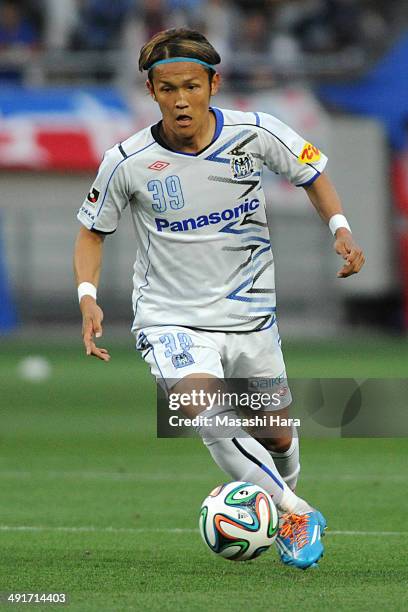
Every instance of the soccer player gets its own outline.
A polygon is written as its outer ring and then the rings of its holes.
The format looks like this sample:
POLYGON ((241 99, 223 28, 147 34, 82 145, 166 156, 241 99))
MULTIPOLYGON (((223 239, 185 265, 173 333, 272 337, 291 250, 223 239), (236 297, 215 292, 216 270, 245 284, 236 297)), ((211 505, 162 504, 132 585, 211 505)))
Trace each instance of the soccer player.
MULTIPOLYGON (((355 243, 335 190, 324 171, 327 159, 319 150, 273 116, 260 112, 243 112, 210 107, 210 97, 217 93, 221 78, 215 69, 221 58, 204 36, 186 28, 157 33, 141 50, 139 68, 147 72, 147 89, 159 107, 163 118, 107 151, 91 190, 80 209, 78 219, 83 224, 77 238, 74 260, 86 353, 107 362, 111 357, 106 349, 98 347, 93 339, 101 337, 103 313, 96 299, 105 236, 116 231, 123 210, 129 206, 136 234, 133 301, 134 319, 132 328, 137 346, 155 378, 164 382, 172 392, 183 393, 199 388, 207 392, 220 390, 220 380, 231 378, 285 380, 286 374, 277 326, 273 259, 266 219, 262 175, 265 166, 303 189, 334 235, 334 250, 345 260, 337 276, 346 277, 359 271, 364 263, 363 252, 355 243)), ((281 528, 276 542, 282 562, 304 569, 317 563, 323 552, 321 537, 327 524, 321 513, 294 493, 299 470, 298 436, 289 427, 257 441, 238 426, 232 426, 223 438, 210 422, 196 428, 218 466, 236 480, 253 482, 267 490, 281 513, 281 528)), ((291 401, 289 388, 282 382, 279 413, 284 416, 291 401)), ((232 413, 232 406, 218 405, 205 412, 207 416, 232 413)), ((207 406, 184 406, 184 414, 195 417, 207 406)))

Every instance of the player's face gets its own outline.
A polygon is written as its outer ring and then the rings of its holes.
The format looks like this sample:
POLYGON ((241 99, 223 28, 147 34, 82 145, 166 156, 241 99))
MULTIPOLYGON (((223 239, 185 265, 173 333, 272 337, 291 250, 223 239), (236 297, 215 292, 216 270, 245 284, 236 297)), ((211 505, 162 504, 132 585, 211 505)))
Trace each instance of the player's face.
POLYGON ((209 117, 209 105, 210 97, 218 91, 219 81, 219 74, 215 75, 210 84, 207 70, 203 66, 190 62, 179 62, 166 64, 155 67, 153 71, 153 83, 147 82, 148 89, 153 98, 159 105, 163 118, 165 130, 181 140, 189 140, 202 131, 208 125, 209 117))

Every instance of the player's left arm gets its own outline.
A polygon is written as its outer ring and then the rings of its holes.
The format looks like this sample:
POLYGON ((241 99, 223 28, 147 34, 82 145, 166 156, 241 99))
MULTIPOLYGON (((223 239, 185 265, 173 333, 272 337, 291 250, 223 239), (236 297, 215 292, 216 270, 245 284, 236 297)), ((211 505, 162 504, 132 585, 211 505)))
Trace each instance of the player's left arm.
MULTIPOLYGON (((325 223, 328 224, 331 218, 337 214, 344 214, 340 199, 332 183, 324 172, 310 185, 304 188, 311 202, 325 223)), ((359 272, 364 264, 365 260, 364 254, 361 248, 354 239, 351 232, 345 227, 339 227, 335 233, 335 241, 333 247, 337 254, 343 257, 345 263, 342 268, 338 271, 337 276, 341 278, 346 277, 359 272)))

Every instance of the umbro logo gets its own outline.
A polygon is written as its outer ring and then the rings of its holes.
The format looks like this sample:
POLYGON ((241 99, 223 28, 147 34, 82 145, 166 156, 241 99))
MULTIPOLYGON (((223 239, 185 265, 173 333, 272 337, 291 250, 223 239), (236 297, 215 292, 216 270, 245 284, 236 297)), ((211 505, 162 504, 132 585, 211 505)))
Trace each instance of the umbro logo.
POLYGON ((156 161, 148 167, 149 169, 156 170, 162 170, 169 166, 170 164, 166 162, 162 161, 156 161))

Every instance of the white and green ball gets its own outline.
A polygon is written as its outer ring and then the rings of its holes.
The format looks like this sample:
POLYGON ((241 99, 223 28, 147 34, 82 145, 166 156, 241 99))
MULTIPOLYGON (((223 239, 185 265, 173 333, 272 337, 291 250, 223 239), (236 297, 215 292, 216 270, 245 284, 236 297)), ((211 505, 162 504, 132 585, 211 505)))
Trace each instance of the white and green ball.
POLYGON ((275 540, 278 529, 278 516, 276 508, 267 492, 260 487, 251 483, 237 481, 218 486, 206 497, 201 506, 199 522, 200 532, 204 541, 212 552, 230 560, 239 561, 254 559, 267 550, 275 540))

